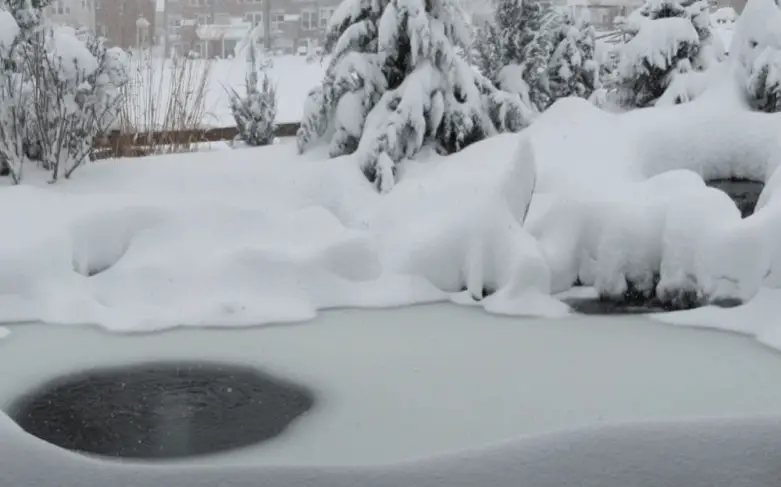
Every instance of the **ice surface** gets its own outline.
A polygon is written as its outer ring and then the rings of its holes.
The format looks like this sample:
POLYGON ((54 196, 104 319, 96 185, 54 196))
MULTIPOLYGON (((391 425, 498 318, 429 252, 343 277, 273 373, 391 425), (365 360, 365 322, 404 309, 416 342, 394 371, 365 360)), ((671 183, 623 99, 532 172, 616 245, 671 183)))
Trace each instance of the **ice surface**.
MULTIPOLYGON (((92 367, 154 360, 227 362, 259 367, 274 375, 311 388, 316 396, 315 408, 295 422, 283 437, 230 455, 187 459, 187 463, 230 465, 355 465, 386 464, 490 446, 555 431, 620 423, 780 413, 781 356, 747 338, 731 334, 671 327, 638 318, 574 317, 544 320, 491 316, 480 310, 445 303, 387 310, 331 310, 306 324, 242 329, 178 329, 159 334, 123 335, 106 333, 96 327, 68 327, 27 324, 12 326, 12 336, 0 342, 0 409, 19 394, 53 377, 92 367)), ((16 485, 8 480, 4 454, 0 454, 0 484, 16 485)), ((13 438, 11 444, 23 445, 28 440, 13 438)), ((3 430, 0 441, 9 438, 3 430)), ((36 478, 28 471, 26 480, 36 478)))
POLYGON ((0 464, 3 468, 0 478, 7 484, 22 487, 101 487, 109 485, 210 487, 216 485, 235 487, 257 486, 260 478, 264 484, 285 487, 395 487, 399 486, 436 487, 517 486, 520 478, 529 487, 559 487, 563 485, 578 485, 584 487, 653 487, 675 485, 719 487, 773 487, 777 485, 777 466, 781 456, 780 424, 777 416, 754 419, 729 419, 621 425, 601 429, 559 433, 447 456, 383 466, 351 468, 347 467, 187 467, 179 466, 159 467, 97 462, 55 449, 30 437, 17 438, 18 429, 7 421, 0 420, 0 464))

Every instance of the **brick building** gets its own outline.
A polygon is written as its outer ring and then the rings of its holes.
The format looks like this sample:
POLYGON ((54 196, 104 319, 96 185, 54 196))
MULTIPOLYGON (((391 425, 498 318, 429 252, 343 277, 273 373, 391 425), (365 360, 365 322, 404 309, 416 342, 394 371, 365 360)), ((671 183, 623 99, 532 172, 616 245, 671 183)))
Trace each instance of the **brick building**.
POLYGON ((247 37, 254 27, 268 49, 284 53, 302 53, 321 44, 325 28, 331 15, 341 0, 165 0, 162 8, 157 14, 157 36, 162 44, 168 38, 168 50, 182 53, 195 52, 203 57, 226 56, 232 53, 236 43, 247 37))
POLYGON ((44 12, 47 18, 55 23, 73 26, 74 27, 83 27, 91 30, 95 29, 96 22, 95 9, 95 0, 53 0, 51 4, 45 8, 44 12))
POLYGON ((97 33, 107 38, 110 44, 127 49, 134 47, 140 44, 147 45, 154 40, 149 37, 154 32, 155 10, 155 0, 95 0, 95 25, 97 33), (150 23, 149 29, 138 29, 137 24, 140 17, 150 23))

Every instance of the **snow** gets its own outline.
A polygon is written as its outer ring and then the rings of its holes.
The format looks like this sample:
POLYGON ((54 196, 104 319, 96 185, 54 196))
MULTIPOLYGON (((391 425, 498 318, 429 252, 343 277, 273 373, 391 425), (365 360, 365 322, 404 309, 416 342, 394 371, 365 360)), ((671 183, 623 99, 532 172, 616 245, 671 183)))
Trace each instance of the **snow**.
MULTIPOLYGON (((686 423, 657 423, 619 426, 603 430, 570 432, 427 460, 367 468, 258 468, 246 467, 227 470, 211 466, 159 468, 129 464, 103 464, 60 451, 29 438, 17 444, 3 443, 4 479, 18 487, 66 485, 95 487, 114 483, 142 487, 160 485, 204 487, 213 485, 256 486, 259 478, 278 486, 365 487, 387 487, 401 485, 432 487, 445 483, 454 487, 485 485, 508 487, 516 485, 521 477, 528 486, 547 487, 576 484, 585 487, 621 487, 629 484, 638 487, 681 484, 686 485, 770 487, 776 485, 779 448, 777 417, 752 420, 714 420, 686 423)), ((14 425, 3 422, 3 440, 16 436, 14 425)))
MULTIPOLYGON (((722 333, 672 327, 637 317, 573 317, 546 320, 492 316, 480 310, 446 303, 386 310, 327 310, 311 322, 299 325, 241 329, 179 329, 160 334, 126 335, 108 334, 94 327, 64 327, 29 324, 12 325, 13 337, 0 342, 0 370, 4 370, 0 393, 0 407, 37 384, 87 368, 161 360, 225 362, 254 366, 313 389, 316 401, 313 410, 297 419, 285 434, 269 442, 226 454, 167 462, 165 470, 198 465, 218 465, 226 481, 248 466, 348 469, 355 474, 371 466, 435 460, 444 456, 486 452, 485 462, 527 442, 537 445, 552 433, 584 428, 608 428, 590 433, 600 435, 614 424, 633 423, 632 429, 653 421, 692 421, 700 418, 753 417, 778 413, 781 402, 781 355, 744 337, 722 333)), ((21 448, 42 449, 40 461, 55 453, 29 437, 11 433, 1 418, 0 450, 7 444, 21 448)), ((9 479, 9 469, 31 464, 11 462, 5 451, 0 451, 0 479, 5 485, 23 485, 9 479)), ((117 463, 90 461, 97 468, 110 468, 117 463)), ((23 480, 32 480, 33 474, 25 468, 18 471, 23 480)), ((58 475, 58 480, 75 484, 75 477, 58 475)), ((478 485, 498 485, 486 477, 478 485)))
POLYGON ((9 48, 18 34, 20 30, 12 14, 6 10, 0 10, 0 48, 5 49, 9 48))
POLYGON ((98 67, 97 61, 87 48, 83 42, 77 37, 74 29, 66 26, 57 26, 52 29, 51 37, 46 40, 51 44, 49 47, 49 54, 53 66, 57 67, 65 78, 69 80, 79 80, 95 72, 98 67))
POLYGON ((623 46, 619 69, 626 78, 633 78, 637 72, 643 73, 652 67, 664 70, 668 69, 673 61, 682 43, 696 44, 699 38, 690 19, 679 17, 644 20, 642 26, 636 36, 623 46))
POLYGON ((7 337, 10 333, 10 332, 11 331, 6 328, 0 327, 0 339, 7 337))
POLYGON ((730 77, 688 104, 611 115, 578 98, 561 99, 521 134, 498 135, 446 158, 427 150, 401 166, 400 182, 386 195, 380 195, 361 174, 359 157, 349 156, 323 161, 322 149, 299 157, 292 142, 238 151, 229 160, 214 152, 109 162, 84 168, 76 179, 56 185, 29 184, 0 190, 0 203, 26 210, 1 216, 0 223, 18 238, 0 242, 0 322, 94 323, 113 330, 142 331, 189 325, 250 325, 311 319, 319 310, 337 307, 384 307, 445 300, 480 305, 491 313, 561 317, 569 310, 550 294, 568 290, 577 279, 604 295, 619 297, 631 286, 650 294, 657 275, 662 279, 661 294, 678 301, 694 294, 714 302, 749 301, 765 285, 778 286, 781 258, 773 244, 780 207, 770 195, 755 217, 742 221, 726 196, 705 188, 701 179, 732 176, 767 181, 779 161, 779 116, 750 112, 720 96, 735 88, 730 77), (689 226, 682 214, 698 221, 689 226))

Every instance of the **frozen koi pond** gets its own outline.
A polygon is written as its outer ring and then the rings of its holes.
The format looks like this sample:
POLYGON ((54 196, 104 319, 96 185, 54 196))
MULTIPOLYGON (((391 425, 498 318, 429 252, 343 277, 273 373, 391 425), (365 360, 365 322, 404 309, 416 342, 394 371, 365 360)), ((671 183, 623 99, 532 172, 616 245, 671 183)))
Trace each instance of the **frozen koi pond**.
MULTIPOLYGON (((107 333, 97 328, 26 324, 10 326, 11 334, 0 342, 0 403, 6 412, 14 401, 52 379, 121 365, 168 361, 174 363, 221 363, 254 368, 312 392, 313 406, 294 419, 282 434, 252 446, 218 454, 165 460, 195 464, 310 465, 357 465, 384 464, 478 448, 531 435, 611 423, 781 414, 781 355, 747 337, 721 332, 657 324, 641 316, 575 317, 551 320, 497 317, 474 308, 437 304, 386 310, 327 310, 311 322, 243 329, 176 329, 162 333, 124 335, 107 333)), ((220 414, 211 414, 211 422, 219 424, 220 414)), ((230 389, 230 380, 222 377, 220 384, 230 389)))

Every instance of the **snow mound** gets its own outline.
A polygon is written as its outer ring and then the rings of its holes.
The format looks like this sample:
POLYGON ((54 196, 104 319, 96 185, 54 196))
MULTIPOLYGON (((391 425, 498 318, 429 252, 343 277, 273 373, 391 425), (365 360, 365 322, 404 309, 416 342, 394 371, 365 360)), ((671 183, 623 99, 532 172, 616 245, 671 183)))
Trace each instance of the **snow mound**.
MULTIPOLYGON (((424 277, 438 288, 451 292, 467 291, 472 298, 479 301, 486 297, 484 305, 490 312, 519 314, 559 314, 566 311, 566 307, 550 298, 549 270, 536 242, 521 226, 528 210, 536 178, 534 156, 530 142, 523 138, 513 157, 484 160, 479 157, 481 147, 468 148, 457 156, 425 172, 416 178, 403 181, 391 192, 369 226, 382 246, 386 267, 402 274, 412 274, 424 277), (521 302, 532 295, 534 303, 528 310, 521 302), (542 301, 550 301, 549 310, 541 311, 542 301)), ((518 145, 518 136, 506 135, 495 138, 494 143, 510 146, 518 145)))
POLYGON ((564 291, 575 282, 596 286, 601 295, 617 299, 635 293, 642 297, 656 296, 679 306, 696 296, 701 301, 741 304, 756 294, 771 265, 769 253, 774 213, 769 210, 743 221, 727 195, 704 187, 703 179, 739 177, 766 182, 780 162, 774 134, 781 128, 781 116, 744 111, 728 103, 719 103, 707 93, 699 99, 684 105, 641 110, 619 115, 603 112, 583 100, 567 99, 558 102, 524 133, 533 142, 537 161, 537 188, 527 228, 539 242, 551 270, 551 287, 554 292, 564 291))
POLYGON ((724 305, 746 303, 765 286, 781 287, 781 254, 774 245, 781 212, 773 195, 781 177, 772 177, 781 159, 777 136, 781 128, 781 116, 749 112, 734 102, 735 79, 728 78, 688 104, 610 114, 577 97, 559 100, 522 134, 498 135, 445 158, 426 150, 401 167, 400 182, 387 195, 379 195, 361 173, 357 157, 347 156, 323 162, 321 153, 297 156, 291 142, 237 152, 231 160, 214 164, 215 152, 89 166, 80 177, 56 186, 27 186, 0 189, 0 204, 25 210, 1 215, 0 225, 16 238, 0 241, 0 322, 39 320, 55 323, 95 323, 117 330, 149 330, 182 325, 249 325, 311 318, 319 309, 348 306, 391 306, 450 299, 501 314, 562 315, 568 308, 550 296, 581 282, 607 298, 654 297, 681 307, 708 302, 724 305), (726 194, 704 187, 703 179, 733 177, 769 182, 756 213, 743 221, 726 194))

